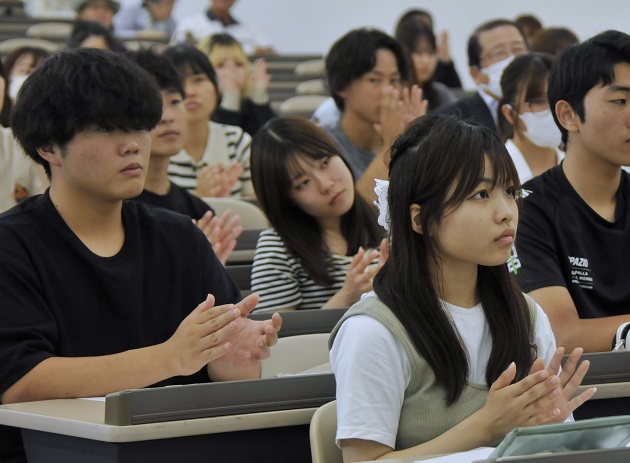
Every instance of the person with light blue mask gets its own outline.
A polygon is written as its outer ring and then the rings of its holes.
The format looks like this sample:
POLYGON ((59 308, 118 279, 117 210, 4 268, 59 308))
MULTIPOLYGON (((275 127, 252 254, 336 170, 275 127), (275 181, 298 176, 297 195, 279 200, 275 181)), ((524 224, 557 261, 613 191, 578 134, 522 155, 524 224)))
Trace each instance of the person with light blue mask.
POLYGON ((453 114, 465 120, 471 120, 491 129, 498 133, 497 109, 501 96, 501 77, 505 69, 515 57, 528 52, 528 47, 526 39, 522 31, 515 22, 505 19, 496 19, 487 22, 478 27, 469 38, 468 45, 468 54, 470 74, 477 85, 477 92, 452 103, 440 106, 432 112, 438 114, 453 114))
POLYGON ((501 82, 502 95, 498 112, 499 130, 518 172, 520 181, 525 182, 535 176, 539 175, 558 164, 564 157, 564 152, 559 149, 561 142, 561 133, 553 119, 547 96, 547 80, 553 61, 551 56, 543 53, 530 53, 516 57, 503 72, 501 82))

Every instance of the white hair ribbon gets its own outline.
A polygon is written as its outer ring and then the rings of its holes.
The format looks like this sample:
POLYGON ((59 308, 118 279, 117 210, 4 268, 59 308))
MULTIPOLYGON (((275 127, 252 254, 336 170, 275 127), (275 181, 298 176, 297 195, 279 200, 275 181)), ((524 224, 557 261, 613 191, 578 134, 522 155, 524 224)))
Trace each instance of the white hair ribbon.
POLYGON ((389 221, 390 221, 389 214, 387 195, 388 191, 389 181, 379 179, 375 179, 376 185, 374 189, 378 199, 373 203, 379 208, 378 224, 385 228, 388 232, 390 228, 389 221))

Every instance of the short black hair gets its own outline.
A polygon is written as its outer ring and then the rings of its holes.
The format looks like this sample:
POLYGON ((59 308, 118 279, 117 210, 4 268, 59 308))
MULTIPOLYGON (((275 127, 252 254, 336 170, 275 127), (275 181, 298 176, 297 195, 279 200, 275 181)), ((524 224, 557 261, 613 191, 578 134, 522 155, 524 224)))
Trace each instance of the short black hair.
POLYGON ((141 51, 130 52, 126 55, 144 69, 156 79, 157 83, 161 90, 172 91, 178 92, 184 98, 186 96, 181 76, 174 65, 170 58, 163 54, 159 54, 152 50, 139 50, 141 51))
POLYGON ((169 58, 183 78, 193 74, 205 74, 210 80, 214 86, 218 96, 218 83, 216 73, 208 57, 202 52, 193 46, 188 44, 180 44, 175 46, 169 47, 164 50, 163 54, 169 58))
POLYGON ((480 43, 479 42, 479 37, 481 33, 494 29, 501 26, 512 26, 516 28, 523 38, 526 48, 528 45, 528 40, 520 26, 516 22, 506 19, 495 19, 484 23, 475 29, 469 38, 467 50, 468 56, 469 67, 480 67, 481 56, 482 52, 480 43))
POLYGON ((160 120, 162 113, 162 98, 155 79, 138 65, 122 55, 109 51, 90 48, 78 48, 60 52, 49 57, 30 75, 21 88, 13 111, 11 124, 15 137, 28 155, 43 166, 50 176, 50 166, 38 153, 37 149, 51 143, 64 147, 76 134, 93 127, 126 130, 151 130, 160 120))
POLYGON ((378 50, 383 49, 391 51, 396 58, 398 70, 403 81, 408 81, 410 75, 409 66, 403 49, 398 41, 380 30, 365 28, 350 31, 333 44, 326 58, 326 71, 330 92, 338 108, 343 111, 344 107, 344 100, 339 94, 352 82, 372 70, 376 64, 376 54, 378 50))
POLYGON ((562 141, 566 146, 568 139, 568 132, 559 122, 554 109, 558 101, 565 100, 580 118, 581 122, 585 120, 584 97, 591 89, 598 85, 605 86, 611 84, 615 79, 614 66, 620 63, 630 63, 630 35, 614 30, 607 30, 579 44, 572 45, 564 50, 556 57, 549 76, 548 95, 550 105, 554 119, 562 134, 562 141))

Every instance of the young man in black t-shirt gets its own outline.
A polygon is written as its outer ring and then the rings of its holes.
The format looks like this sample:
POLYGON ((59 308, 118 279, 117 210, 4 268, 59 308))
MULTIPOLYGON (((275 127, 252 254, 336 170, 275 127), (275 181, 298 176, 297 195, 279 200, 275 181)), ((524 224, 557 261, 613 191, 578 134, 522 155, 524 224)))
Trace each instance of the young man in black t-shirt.
MULTIPOLYGON (((240 293, 215 256, 204 234, 185 216, 126 199, 135 197, 142 191, 149 156, 150 132, 162 115, 162 98, 153 78, 133 62, 111 52, 92 49, 74 49, 51 56, 25 82, 13 114, 13 131, 28 155, 43 165, 52 182, 46 194, 32 197, 0 216, 0 396, 2 403, 103 395, 120 390, 147 386, 260 377, 260 360, 268 356, 282 322, 277 314, 271 321, 257 322, 245 318, 258 302, 255 295, 238 302, 240 293)), ((20 451, 12 446, 5 429, 0 432, 0 457, 20 451)))
POLYGON ((143 191, 136 199, 151 205, 168 209, 191 217, 208 238, 219 260, 225 264, 236 244, 237 240, 243 229, 238 224, 240 216, 231 217, 229 210, 220 217, 215 217, 214 212, 205 201, 170 181, 168 177, 169 158, 183 150, 186 141, 187 131, 187 114, 184 102, 185 94, 183 82, 171 60, 167 57, 148 50, 144 50, 128 54, 131 59, 156 78, 162 97, 162 116, 156 127, 151 132, 151 154, 143 191))
POLYGON ((630 165, 630 36, 619 31, 607 31, 566 50, 557 57, 550 74, 548 97, 567 152, 563 163, 523 185, 525 197, 516 243, 516 254, 511 265, 523 289, 541 305, 550 319, 558 345, 570 350, 580 345, 586 352, 611 350, 612 339, 620 325, 630 320, 630 177, 620 166, 630 165))

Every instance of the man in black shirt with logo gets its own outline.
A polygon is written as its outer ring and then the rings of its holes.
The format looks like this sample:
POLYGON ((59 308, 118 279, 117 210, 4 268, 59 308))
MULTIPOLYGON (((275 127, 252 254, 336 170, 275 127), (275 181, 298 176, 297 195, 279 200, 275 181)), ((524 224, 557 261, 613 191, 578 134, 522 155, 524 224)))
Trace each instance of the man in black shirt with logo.
POLYGON ((539 303, 549 317, 559 346, 564 346, 568 351, 578 346, 589 352, 610 350, 612 339, 620 325, 630 320, 630 177, 621 167, 630 164, 630 36, 618 31, 607 31, 566 50, 557 57, 550 74, 548 95, 554 118, 562 133, 562 140, 566 147, 566 156, 562 164, 529 181, 523 186, 525 199, 516 242, 516 252, 510 265, 523 289, 539 303))

